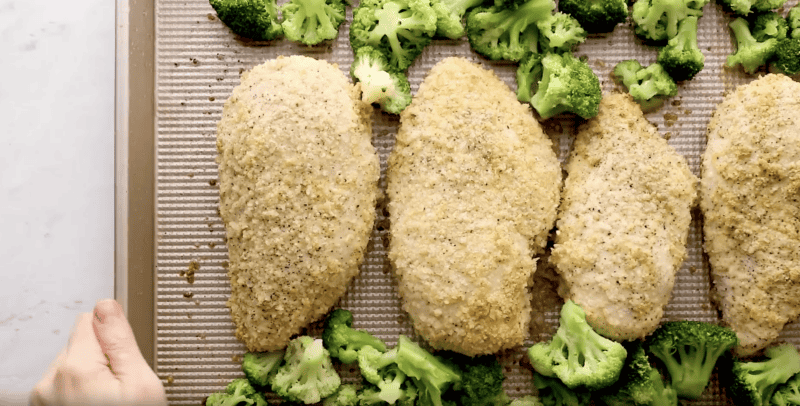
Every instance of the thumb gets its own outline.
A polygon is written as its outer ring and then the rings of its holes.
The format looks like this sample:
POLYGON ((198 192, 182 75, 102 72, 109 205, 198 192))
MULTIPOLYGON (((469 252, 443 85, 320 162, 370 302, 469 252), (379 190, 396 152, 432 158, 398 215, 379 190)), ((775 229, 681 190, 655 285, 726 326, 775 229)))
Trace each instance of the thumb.
POLYGON ((94 309, 93 325, 97 339, 103 352, 108 358, 112 370, 117 377, 122 380, 126 377, 137 377, 145 370, 150 371, 149 366, 144 359, 138 347, 132 330, 125 316, 121 305, 112 299, 107 299, 98 302, 94 309))

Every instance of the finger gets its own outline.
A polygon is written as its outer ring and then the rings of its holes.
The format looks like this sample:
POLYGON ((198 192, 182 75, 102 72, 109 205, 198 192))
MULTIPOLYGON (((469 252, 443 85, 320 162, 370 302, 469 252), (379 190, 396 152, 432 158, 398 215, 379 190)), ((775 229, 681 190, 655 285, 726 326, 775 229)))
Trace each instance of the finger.
POLYGON ((99 302, 95 305, 93 322, 94 330, 103 353, 108 357, 112 371, 121 379, 135 377, 145 371, 150 371, 149 366, 144 359, 137 345, 134 335, 121 306, 114 300, 108 299, 99 302))
POLYGON ((79 316, 69 341, 66 353, 66 362, 76 361, 93 370, 97 369, 98 366, 106 366, 107 360, 104 355, 93 327, 93 316, 89 313, 84 313, 79 316))
POLYGON ((66 354, 66 346, 65 346, 47 369, 38 383, 33 388, 30 395, 30 404, 34 406, 44 406, 54 403, 54 380, 59 367, 63 364, 66 354))
POLYGON ((53 381, 53 394, 55 401, 50 404, 65 405, 82 404, 87 405, 90 399, 96 399, 109 400, 114 399, 114 391, 119 389, 119 382, 107 366, 107 361, 95 335, 92 323, 93 316, 90 312, 79 315, 70 338, 63 358, 57 368, 53 381))

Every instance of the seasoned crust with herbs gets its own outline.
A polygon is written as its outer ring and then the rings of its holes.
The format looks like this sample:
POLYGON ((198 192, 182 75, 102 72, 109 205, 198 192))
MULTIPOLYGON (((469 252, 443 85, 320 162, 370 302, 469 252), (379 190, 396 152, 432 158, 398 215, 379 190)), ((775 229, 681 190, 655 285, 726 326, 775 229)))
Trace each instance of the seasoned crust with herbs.
POLYGON ((416 331, 435 348, 454 350, 468 355, 487 354, 521 345, 527 334, 531 309, 529 288, 536 265, 535 255, 542 252, 555 218, 561 182, 561 169, 552 145, 528 107, 518 102, 513 92, 492 72, 462 58, 450 57, 436 64, 425 78, 411 104, 402 112, 396 144, 389 158, 387 190, 391 223, 389 257, 399 281, 399 295, 416 331))
POLYGON ((379 161, 371 143, 370 106, 361 102, 357 90, 337 66, 307 57, 291 56, 268 61, 245 73, 225 104, 217 130, 220 200, 220 212, 226 226, 231 296, 228 302, 238 338, 252 351, 270 351, 284 348, 293 335, 328 312, 344 293, 352 278, 358 273, 373 225, 378 191, 379 161))
POLYGON ((707 147, 702 159, 701 206, 704 216, 704 247, 710 262, 714 298, 721 310, 722 320, 737 333, 741 345, 735 349, 738 355, 745 356, 764 348, 776 339, 786 323, 795 320, 800 314, 800 95, 800 84, 785 75, 769 74, 741 87, 727 96, 714 113, 709 125, 707 147))
POLYGON ((628 94, 607 94, 601 102, 598 116, 584 123, 579 129, 568 165, 562 201, 557 222, 556 240, 550 259, 561 276, 565 295, 583 308, 591 325, 605 336, 618 340, 629 340, 643 338, 658 326, 674 286, 675 276, 686 256, 686 246, 691 218, 691 209, 697 200, 697 178, 692 174, 684 157, 677 153, 645 118, 640 108, 628 94))

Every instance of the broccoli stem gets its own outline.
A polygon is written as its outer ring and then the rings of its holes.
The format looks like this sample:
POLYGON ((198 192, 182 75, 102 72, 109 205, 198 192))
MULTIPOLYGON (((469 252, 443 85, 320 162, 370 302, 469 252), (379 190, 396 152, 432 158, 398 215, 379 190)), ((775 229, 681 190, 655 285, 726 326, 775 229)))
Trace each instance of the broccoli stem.
POLYGON ((461 16, 465 14, 468 9, 481 5, 483 2, 483 0, 441 0, 447 9, 453 14, 461 16))
POLYGON ((684 398, 696 399, 701 396, 709 380, 718 359, 728 348, 724 346, 709 346, 704 343, 699 343, 697 350, 694 346, 682 345, 677 348, 677 359, 673 354, 665 353, 662 347, 652 347, 650 351, 664 363, 670 375, 672 387, 684 398))
POLYGON ((737 49, 740 49, 756 45, 758 42, 752 34, 748 23, 745 19, 740 17, 736 19, 729 23, 729 26, 733 32, 735 38, 737 42, 737 49))

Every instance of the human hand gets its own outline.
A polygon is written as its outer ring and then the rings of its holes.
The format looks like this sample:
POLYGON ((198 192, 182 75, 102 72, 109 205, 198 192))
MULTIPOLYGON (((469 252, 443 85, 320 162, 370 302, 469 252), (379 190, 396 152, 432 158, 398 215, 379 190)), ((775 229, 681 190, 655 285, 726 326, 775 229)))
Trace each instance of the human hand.
POLYGON ((97 303, 92 313, 84 313, 79 316, 68 343, 33 390, 31 394, 31 404, 36 406, 103 405, 167 405, 163 385, 144 359, 136 343, 134 335, 121 307, 116 301, 109 299, 97 303))

